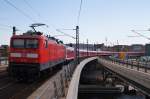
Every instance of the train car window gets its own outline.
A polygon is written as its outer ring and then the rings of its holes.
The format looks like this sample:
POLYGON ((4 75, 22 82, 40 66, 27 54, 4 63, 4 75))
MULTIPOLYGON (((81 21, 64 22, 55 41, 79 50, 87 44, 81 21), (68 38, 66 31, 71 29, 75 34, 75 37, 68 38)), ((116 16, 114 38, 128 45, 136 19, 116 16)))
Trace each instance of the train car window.
POLYGON ((25 40, 23 39, 13 39, 12 43, 12 47, 15 48, 24 48, 25 42, 25 40))
POLYGON ((48 48, 48 42, 49 41, 45 40, 45 48, 48 48))
POLYGON ((34 39, 27 39, 26 42, 26 48, 38 48, 38 40, 34 39))

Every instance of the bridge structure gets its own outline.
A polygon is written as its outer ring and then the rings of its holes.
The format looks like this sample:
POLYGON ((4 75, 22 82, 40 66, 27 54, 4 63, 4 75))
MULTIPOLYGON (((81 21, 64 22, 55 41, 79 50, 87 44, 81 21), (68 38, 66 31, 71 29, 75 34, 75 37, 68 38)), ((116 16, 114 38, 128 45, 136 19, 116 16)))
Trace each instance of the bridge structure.
MULTIPOLYGON (((100 92, 104 90, 104 91, 108 91, 99 86, 89 86, 91 85, 85 86, 83 85, 79 86, 80 84, 80 79, 85 67, 87 67, 87 63, 88 64, 92 62, 92 64, 97 62, 101 64, 102 64, 102 66, 110 72, 134 86, 139 90, 145 94, 146 94, 148 98, 150 95, 150 86, 149 88, 150 80, 150 69, 145 66, 150 64, 144 64, 138 65, 141 63, 132 63, 124 61, 115 60, 111 59, 113 60, 104 59, 107 57, 116 54, 120 53, 118 52, 102 51, 99 57, 96 55, 92 57, 87 58, 80 62, 77 66, 73 64, 70 64, 64 67, 59 73, 55 74, 56 76, 55 78, 55 76, 50 79, 48 83, 42 85, 43 87, 38 88, 34 93, 30 95, 28 99, 40 99, 42 96, 42 99, 47 99, 47 97, 53 97, 64 96, 65 98, 66 99, 78 99, 79 90, 82 89, 83 93, 86 89, 91 89, 88 91, 94 91, 98 90, 100 92), (67 86, 70 88, 65 88, 65 86, 67 86), (134 73, 136 74, 131 74, 134 73)), ((125 52, 130 56, 140 56, 144 55, 144 52, 125 52)), ((1 58, 0 61, 0 70, 3 69, 2 67, 4 63, 5 65, 8 63, 7 58, 5 59, 1 58), (6 60, 6 62, 3 61, 6 60)), ((119 90, 114 88, 110 88, 109 91, 111 90, 114 91, 119 90)), ((6 66, 5 66, 6 68, 8 67, 6 66)))
POLYGON ((98 60, 98 63, 101 64, 102 64, 103 68, 104 68, 111 73, 116 76, 120 79, 124 81, 130 85, 131 85, 139 91, 145 94, 146 99, 150 99, 150 68, 146 66, 141 66, 138 64, 136 65, 132 63, 132 64, 127 63, 123 62, 119 62, 114 60, 110 60, 102 58, 97 57, 94 57, 86 59, 79 64, 75 70, 74 74, 73 74, 71 82, 69 86, 68 92, 66 98, 67 99, 78 99, 79 84, 80 80, 81 73, 83 69, 86 65, 88 63, 94 60, 98 60))
POLYGON ((120 78, 127 81, 129 83, 137 89, 144 93, 148 96, 150 96, 150 67, 137 65, 133 64, 122 63, 108 60, 103 59, 99 59, 99 62, 106 68, 111 72, 118 76, 120 78))
POLYGON ((86 67, 86 64, 94 60, 98 59, 98 57, 91 57, 93 58, 89 58, 81 62, 77 67, 73 75, 71 82, 69 86, 68 93, 66 97, 66 99, 78 99, 78 89, 80 77, 82 70, 84 67, 85 65, 86 67))

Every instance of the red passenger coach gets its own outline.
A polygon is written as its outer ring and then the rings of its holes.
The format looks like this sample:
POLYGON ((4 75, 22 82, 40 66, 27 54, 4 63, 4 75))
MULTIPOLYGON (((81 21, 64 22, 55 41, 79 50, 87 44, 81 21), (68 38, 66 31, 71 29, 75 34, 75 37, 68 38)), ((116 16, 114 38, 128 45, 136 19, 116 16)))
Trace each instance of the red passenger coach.
POLYGON ((66 53, 65 55, 66 51, 65 46, 59 41, 58 40, 51 37, 47 37, 43 35, 39 32, 30 32, 32 31, 19 35, 14 35, 11 37, 10 46, 9 65, 9 73, 14 77, 18 78, 22 78, 30 76, 31 77, 37 75, 39 75, 41 71, 43 71, 49 69, 54 66, 65 61, 66 53))
POLYGON ((75 57, 75 49, 72 47, 66 46, 66 60, 69 61, 73 60, 75 57))

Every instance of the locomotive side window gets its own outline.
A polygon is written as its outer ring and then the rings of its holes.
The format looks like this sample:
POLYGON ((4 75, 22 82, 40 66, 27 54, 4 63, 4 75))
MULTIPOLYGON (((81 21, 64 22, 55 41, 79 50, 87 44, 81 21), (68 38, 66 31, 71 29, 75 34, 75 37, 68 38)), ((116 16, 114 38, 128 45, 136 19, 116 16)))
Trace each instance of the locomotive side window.
POLYGON ((48 46, 48 42, 49 41, 45 40, 45 48, 49 47, 48 46))
POLYGON ((26 48, 38 48, 38 40, 34 39, 29 40, 31 39, 27 39, 26 42, 26 48))
POLYGON ((15 48, 24 48, 25 42, 25 40, 23 39, 14 39, 12 42, 12 46, 15 48))

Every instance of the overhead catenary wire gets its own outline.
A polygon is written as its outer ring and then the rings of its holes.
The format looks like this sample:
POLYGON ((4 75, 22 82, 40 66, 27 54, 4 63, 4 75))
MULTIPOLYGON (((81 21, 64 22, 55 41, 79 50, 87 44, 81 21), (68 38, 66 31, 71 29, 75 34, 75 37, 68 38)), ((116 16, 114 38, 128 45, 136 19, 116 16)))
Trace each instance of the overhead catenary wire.
POLYGON ((11 26, 3 24, 0 23, 0 30, 10 30, 8 31, 12 30, 13 26, 11 26))
POLYGON ((70 37, 74 39, 76 39, 76 38, 68 34, 63 32, 58 29, 56 29, 56 31, 61 33, 65 35, 66 36, 70 37))
MULTIPOLYGON (((7 30, 13 30, 11 29, 15 26, 11 25, 8 25, 0 23, 0 29, 7 30)), ((22 29, 17 29, 19 28, 15 29, 18 31, 22 31, 22 29)))
MULTIPOLYGON (((77 27, 79 24, 81 14, 82 6, 83 1, 81 0, 80 0, 80 4, 77 17, 77 27)), ((58 29, 55 30, 57 31, 64 34, 65 35, 70 37, 74 39, 76 39, 76 38, 68 34, 63 32, 58 29)), ((65 30, 77 30, 75 29, 62 29, 65 30)))
MULTIPOLYGON (((8 28, 0 27, 0 30, 9 30, 8 28)), ((11 30, 11 29, 10 30, 11 30)))
POLYGON ((0 26, 3 27, 8 28, 12 28, 14 26, 11 26, 3 24, 0 23, 0 26))
POLYGON ((4 0, 4 2, 5 2, 9 5, 15 9, 24 16, 33 22, 37 22, 35 20, 23 11, 17 7, 12 3, 8 0, 4 0))
MULTIPOLYGON (((40 15, 42 14, 38 12, 27 0, 23 0, 26 4, 29 8, 30 6, 30 8, 32 11, 33 12, 42 20, 45 22, 46 22, 49 21, 42 17, 44 16, 40 15)), ((55 29, 56 29, 54 25, 50 24, 47 24, 47 28, 49 25, 55 29)))
POLYGON ((77 18, 77 25, 79 25, 80 18, 81 14, 82 6, 83 0, 80 0, 80 5, 77 18))
POLYGON ((55 26, 52 24, 47 24, 46 22, 48 22, 48 20, 44 18, 43 17, 32 5, 27 1, 29 0, 23 0, 24 2, 32 11, 33 12, 37 15, 40 20, 44 22, 45 24, 46 23, 46 28, 44 29, 49 33, 50 31, 50 33, 52 32, 48 29, 49 27, 50 26, 56 30, 55 26))
POLYGON ((34 10, 34 6, 33 8, 30 3, 26 0, 23 0, 24 2, 32 11, 33 12, 40 18, 41 18, 41 16, 39 12, 35 9, 34 10))
POLYGON ((138 35, 139 36, 126 36, 129 37, 142 37, 138 35))
MULTIPOLYGON (((80 24, 81 12, 83 8, 83 0, 80 0, 80 4, 77 17, 77 26, 81 25, 80 24)), ((80 33, 80 35, 83 35, 81 36, 85 37, 87 36, 83 34, 85 33, 80 33)))
MULTIPOLYGON (((36 23, 34 19, 21 9, 14 4, 12 4, 14 3, 8 0, 4 0, 4 2, 5 2, 9 5, 15 9, 17 10, 15 11, 17 11, 30 20, 35 23, 36 23)), ((26 4, 29 8, 30 6, 30 10, 31 8, 33 12, 34 11, 37 15, 38 17, 42 17, 40 15, 32 6, 27 0, 23 0, 26 4)), ((80 17, 81 7, 82 9, 82 0, 81 0, 80 7, 78 15, 78 21, 80 17)), ((69 36, 75 39, 74 37, 63 32, 65 36, 66 35, 69 36)), ((57 31, 57 30, 52 24, 51 26, 57 31)), ((47 30, 47 29, 46 28, 46 30, 47 30)), ((59 32, 60 32, 60 31, 59 30, 59 32)), ((61 31, 61 33, 62 33, 62 32, 61 31)))
POLYGON ((135 30, 130 30, 134 33, 135 33, 140 36, 147 39, 148 40, 150 40, 150 38, 146 36, 141 34, 141 33, 136 32, 135 30))
MULTIPOLYGON (((17 7, 12 3, 8 0, 4 0, 5 2, 17 10, 17 11, 30 20, 34 23, 37 23, 33 18, 19 8, 17 7)), ((28 6, 36 13, 38 17, 42 19, 39 13, 26 1, 28 0, 24 0, 24 1, 26 4, 28 6)), ((52 24, 51 26, 54 28, 54 26, 52 24)), ((47 25, 47 27, 48 27, 48 26, 47 25)), ((46 30, 47 30, 47 29, 46 28, 46 30)))

